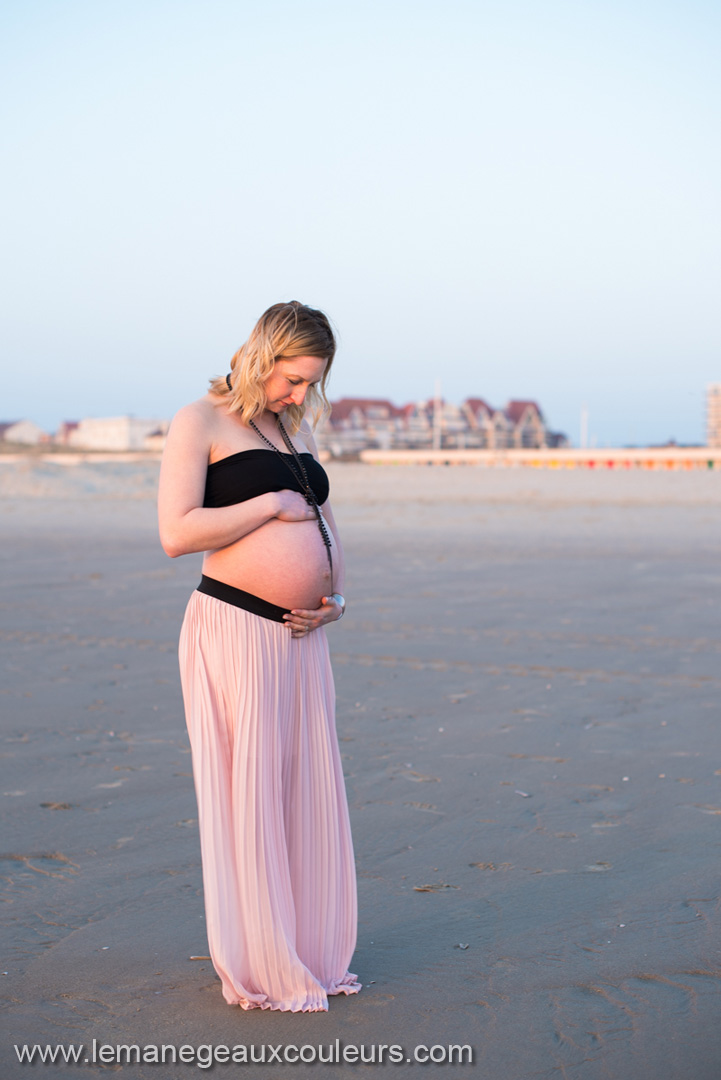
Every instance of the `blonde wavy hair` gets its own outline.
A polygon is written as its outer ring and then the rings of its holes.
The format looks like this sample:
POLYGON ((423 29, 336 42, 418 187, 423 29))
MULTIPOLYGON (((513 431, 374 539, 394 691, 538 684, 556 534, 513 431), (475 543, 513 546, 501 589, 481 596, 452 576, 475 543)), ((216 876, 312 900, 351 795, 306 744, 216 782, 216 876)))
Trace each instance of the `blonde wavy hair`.
POLYGON ((277 361, 299 356, 319 357, 328 361, 318 386, 309 386, 303 405, 288 405, 286 412, 292 432, 298 431, 306 413, 310 414, 313 428, 330 407, 326 394, 326 386, 336 348, 336 341, 328 318, 322 311, 311 308, 296 301, 274 304, 260 317, 247 340, 231 358, 230 388, 224 375, 210 379, 210 391, 216 395, 228 398, 227 407, 230 412, 239 412, 241 421, 246 425, 265 410, 267 399, 263 385, 277 361))

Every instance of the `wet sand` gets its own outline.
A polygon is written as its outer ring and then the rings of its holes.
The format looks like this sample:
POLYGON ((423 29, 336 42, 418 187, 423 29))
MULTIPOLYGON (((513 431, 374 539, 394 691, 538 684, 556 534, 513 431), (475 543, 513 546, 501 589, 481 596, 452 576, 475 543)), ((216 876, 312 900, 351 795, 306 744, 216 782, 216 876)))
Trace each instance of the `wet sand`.
MULTIPOLYGON (((719 627, 721 477, 711 474, 560 473, 346 465, 332 467, 332 490, 349 557, 348 615, 329 631, 337 681, 338 717, 359 872, 360 936, 353 967, 365 985, 358 997, 331 999, 328 1014, 245 1013, 225 1005, 211 965, 188 957, 206 954, 195 803, 177 672, 176 641, 184 605, 199 576, 199 558, 168 561, 157 544, 152 496, 157 468, 118 466, 4 465, 0 470, 3 578, 0 617, 4 662, 2 705, 3 906, 7 944, 0 977, 6 1006, 0 1076, 28 1075, 13 1052, 14 1043, 334 1044, 440 1045, 472 1043, 475 1063, 454 1070, 492 1080, 563 1076, 583 1080, 717 1080, 721 1063, 718 863, 721 846, 721 631, 719 627)), ((130 1078, 196 1076, 196 1065, 123 1067, 130 1078)), ((359 1065, 297 1065, 310 1078, 356 1075, 359 1065)), ((37 1066, 41 1076, 89 1076, 102 1067, 37 1066)), ((293 1067, 247 1065, 243 1074, 276 1078, 293 1067)), ((418 1065, 374 1065, 371 1075, 398 1075, 418 1065)), ((426 1066, 426 1075, 446 1075, 441 1064, 426 1066)))

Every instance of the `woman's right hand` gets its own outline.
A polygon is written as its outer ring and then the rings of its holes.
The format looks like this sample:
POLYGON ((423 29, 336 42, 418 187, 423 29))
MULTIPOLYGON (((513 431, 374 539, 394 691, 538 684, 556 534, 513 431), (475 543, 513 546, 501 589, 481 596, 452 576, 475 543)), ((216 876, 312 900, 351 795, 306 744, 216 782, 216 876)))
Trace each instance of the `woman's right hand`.
POLYGON ((315 520, 316 516, 314 510, 299 492, 288 489, 284 489, 275 493, 278 508, 274 516, 280 520, 292 522, 297 521, 315 520))

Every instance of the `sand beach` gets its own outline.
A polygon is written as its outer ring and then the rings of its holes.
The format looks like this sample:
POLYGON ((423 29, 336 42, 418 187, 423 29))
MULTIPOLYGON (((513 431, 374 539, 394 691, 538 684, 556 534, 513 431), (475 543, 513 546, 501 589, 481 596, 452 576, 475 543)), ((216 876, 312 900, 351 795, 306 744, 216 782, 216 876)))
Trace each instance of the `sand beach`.
POLYGON ((469 1075, 489 1080, 646 1080, 716 1080, 721 1069, 719 856, 721 852, 721 561, 721 478, 717 473, 589 472, 331 464, 332 499, 348 555, 347 616, 328 631, 336 678, 337 716, 357 856, 360 920, 354 969, 365 986, 358 997, 332 999, 328 1014, 246 1013, 226 1005, 206 954, 196 809, 177 669, 177 636, 187 598, 199 579, 199 556, 168 560, 157 541, 154 500, 158 462, 51 463, 29 459, 0 463, 2 697, 2 869, 4 1034, 0 1076, 89 1077, 112 1068, 130 1079, 236 1074, 240 1065, 150 1064, 21 1065, 13 1046, 117 1044, 260 1045, 403 1046, 401 1063, 246 1064, 242 1076, 309 1076, 469 1075), (413 1048, 472 1045, 471 1065, 418 1064, 413 1048))

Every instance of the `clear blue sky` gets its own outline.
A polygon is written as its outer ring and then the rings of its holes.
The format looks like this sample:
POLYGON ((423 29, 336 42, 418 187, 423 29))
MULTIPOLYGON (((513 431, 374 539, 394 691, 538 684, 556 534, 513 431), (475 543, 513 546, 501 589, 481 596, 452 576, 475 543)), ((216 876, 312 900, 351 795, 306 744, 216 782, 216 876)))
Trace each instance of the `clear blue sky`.
POLYGON ((509 397, 537 398, 552 425, 578 439, 580 407, 588 403, 590 432, 600 443, 702 439, 705 383, 720 379, 721 5, 697 0, 369 0, 357 1, 215 0, 8 0, 0 13, 3 250, 1 419, 29 417, 52 429, 60 419, 123 414, 164 417, 205 391, 207 377, 221 372, 261 311, 279 299, 299 299, 327 310, 342 336, 330 395, 386 396, 399 403, 431 395, 436 377, 450 401, 474 394, 502 406, 509 397))

